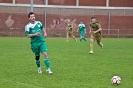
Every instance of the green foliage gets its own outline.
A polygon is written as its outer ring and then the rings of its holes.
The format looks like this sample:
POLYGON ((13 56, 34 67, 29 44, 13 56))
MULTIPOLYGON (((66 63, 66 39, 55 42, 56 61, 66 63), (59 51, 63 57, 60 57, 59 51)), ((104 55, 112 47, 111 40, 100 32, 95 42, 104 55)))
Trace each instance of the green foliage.
POLYGON ((81 43, 79 42, 75 42, 72 38, 69 42, 65 42, 65 38, 47 38, 46 41, 47 46, 48 50, 48 55, 50 60, 51 68, 54 73, 51 75, 47 74, 45 71, 46 68, 43 62, 43 58, 41 55, 41 65, 43 73, 38 75, 37 71, 37 67, 35 63, 35 59, 34 55, 31 50, 30 47, 29 39, 27 38, 0 38, 1 43, 0 46, 0 63, 1 67, 0 72, 0 88, 117 88, 133 88, 133 47, 133 43, 132 39, 103 39, 102 41, 104 45, 104 49, 100 51, 100 47, 96 44, 96 41, 94 44, 94 54, 89 54, 89 38, 86 42, 82 41, 81 43), (119 86, 114 86, 111 82, 111 78, 115 75, 117 75, 121 77, 122 81, 119 86))

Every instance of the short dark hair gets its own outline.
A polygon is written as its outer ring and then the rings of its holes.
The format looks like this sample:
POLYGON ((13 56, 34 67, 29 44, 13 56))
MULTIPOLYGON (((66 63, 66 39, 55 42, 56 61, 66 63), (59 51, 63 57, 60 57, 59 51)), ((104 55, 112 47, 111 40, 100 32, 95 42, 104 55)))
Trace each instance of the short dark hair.
POLYGON ((28 14, 28 18, 30 18, 30 14, 31 15, 35 13, 31 12, 28 14))
POLYGON ((92 19, 96 18, 94 17, 94 16, 90 18, 92 19))

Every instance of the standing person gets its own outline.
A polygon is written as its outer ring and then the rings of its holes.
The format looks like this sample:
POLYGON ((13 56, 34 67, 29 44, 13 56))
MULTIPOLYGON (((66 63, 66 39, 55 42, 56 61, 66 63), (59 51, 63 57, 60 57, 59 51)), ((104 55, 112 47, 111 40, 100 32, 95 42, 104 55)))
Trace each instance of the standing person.
POLYGON ((29 39, 30 37, 31 48, 34 54, 35 54, 35 58, 36 64, 38 68, 38 73, 42 73, 41 67, 40 64, 40 52, 41 52, 44 58, 44 63, 46 66, 46 73, 47 71, 50 75, 51 74, 53 73, 50 68, 50 63, 48 58, 46 46, 44 38, 46 38, 47 34, 46 31, 43 26, 41 22, 39 21, 35 21, 35 14, 32 12, 31 11, 28 15, 28 17, 30 21, 25 27, 25 34, 29 39))
POLYGON ((80 25, 79 23, 77 33, 79 30, 80 39, 80 43, 82 40, 82 38, 85 42, 86 40, 84 36, 84 33, 86 33, 86 27, 84 23, 83 25, 83 21, 80 21, 80 25))
POLYGON ((90 33, 89 31, 90 37, 90 52, 88 53, 92 54, 93 52, 93 44, 94 40, 96 40, 98 45, 102 48, 100 49, 103 49, 103 45, 101 41, 101 29, 102 31, 100 23, 97 22, 95 17, 93 17, 91 18, 90 27, 90 33))
POLYGON ((70 35, 76 42, 77 40, 73 34, 73 26, 69 19, 66 21, 68 22, 66 31, 67 31, 66 37, 68 42, 69 40, 68 41, 69 37, 70 35))

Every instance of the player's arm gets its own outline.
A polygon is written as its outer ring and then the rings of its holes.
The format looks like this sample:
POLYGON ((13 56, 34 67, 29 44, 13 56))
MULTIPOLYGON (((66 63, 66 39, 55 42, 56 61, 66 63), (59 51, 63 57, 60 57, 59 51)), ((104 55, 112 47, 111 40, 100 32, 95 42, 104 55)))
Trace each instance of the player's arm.
POLYGON ((46 38, 47 36, 46 29, 44 28, 42 28, 43 37, 46 38))
POLYGON ((89 26, 90 32, 89 30, 89 34, 91 34, 93 32, 91 26, 89 26))
POLYGON ((34 34, 30 34, 29 32, 30 28, 26 26, 25 29, 25 36, 26 34, 27 38, 30 38, 36 36, 40 36, 40 33, 38 32, 34 34))
POLYGON ((40 21, 39 22, 41 26, 40 28, 42 29, 42 34, 45 39, 47 36, 46 30, 40 21))
POLYGON ((86 30, 86 28, 84 29, 85 33, 87 33, 86 30))
POLYGON ((36 36, 40 36, 40 33, 38 32, 34 34, 29 34, 28 33, 27 38, 30 38, 36 36))
POLYGON ((79 30, 79 25, 77 28, 77 33, 79 30))
POLYGON ((100 24, 98 22, 97 26, 99 29, 95 31, 92 32, 97 33, 101 31, 102 29, 100 24))
POLYGON ((85 33, 87 33, 86 30, 86 26, 84 24, 84 29, 85 33))
POLYGON ((90 35, 93 31, 91 26, 91 22, 90 21, 89 28, 89 33, 90 35))
POLYGON ((79 28, 77 28, 77 33, 79 30, 79 28))
POLYGON ((100 28, 96 31, 92 31, 95 33, 97 33, 101 31, 103 29, 101 28, 100 28))

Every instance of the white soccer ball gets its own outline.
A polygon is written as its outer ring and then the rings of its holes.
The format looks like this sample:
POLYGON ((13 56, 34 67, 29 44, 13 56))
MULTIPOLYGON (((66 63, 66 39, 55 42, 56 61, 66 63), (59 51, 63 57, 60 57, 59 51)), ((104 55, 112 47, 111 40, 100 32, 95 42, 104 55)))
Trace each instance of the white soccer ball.
POLYGON ((121 81, 121 78, 118 76, 113 76, 111 80, 112 84, 117 85, 119 85, 121 81))

